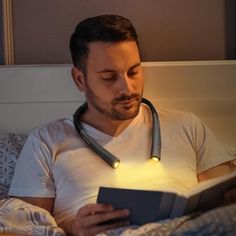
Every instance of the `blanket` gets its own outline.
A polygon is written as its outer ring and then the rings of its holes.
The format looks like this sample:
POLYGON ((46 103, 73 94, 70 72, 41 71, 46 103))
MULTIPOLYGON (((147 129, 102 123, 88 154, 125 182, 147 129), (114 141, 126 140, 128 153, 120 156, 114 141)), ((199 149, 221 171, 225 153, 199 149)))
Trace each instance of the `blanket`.
MULTIPOLYGON (((236 204, 232 204, 214 209, 206 212, 198 212, 188 215, 176 218, 150 223, 140 226, 133 225, 112 230, 96 235, 99 236, 176 236, 186 236, 209 235, 236 236, 236 204)), ((14 198, 9 198, 0 201, 0 233, 10 233, 39 236, 66 236, 65 232, 60 228, 57 225, 54 219, 49 212, 43 209, 14 198)))
POLYGON ((54 219, 49 212, 39 207, 26 203, 19 199, 12 198, 8 198, 0 201, 0 233, 10 233, 27 235, 42 236, 66 236, 65 232, 60 228, 57 225, 54 219))
POLYGON ((152 223, 150 223, 140 226, 130 226, 108 231, 104 233, 99 234, 99 236, 156 236, 205 236, 211 235, 218 236, 236 236, 236 204, 232 204, 227 206, 221 207, 205 212, 198 212, 185 216, 179 217, 174 219, 170 219, 152 223))

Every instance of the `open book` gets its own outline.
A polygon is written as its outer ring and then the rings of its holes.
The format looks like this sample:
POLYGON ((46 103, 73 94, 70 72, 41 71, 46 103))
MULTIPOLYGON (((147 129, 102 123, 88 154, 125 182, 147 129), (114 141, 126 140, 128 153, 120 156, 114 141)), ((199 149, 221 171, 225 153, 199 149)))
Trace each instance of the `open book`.
POLYGON ((100 187, 97 200, 98 203, 109 203, 116 209, 128 208, 131 213, 129 219, 130 223, 139 225, 159 220, 181 216, 199 210, 207 210, 221 205, 224 200, 224 192, 230 188, 236 185, 236 172, 232 172, 232 173, 216 178, 199 183, 192 189, 183 193, 179 193, 155 191, 141 190, 100 187))

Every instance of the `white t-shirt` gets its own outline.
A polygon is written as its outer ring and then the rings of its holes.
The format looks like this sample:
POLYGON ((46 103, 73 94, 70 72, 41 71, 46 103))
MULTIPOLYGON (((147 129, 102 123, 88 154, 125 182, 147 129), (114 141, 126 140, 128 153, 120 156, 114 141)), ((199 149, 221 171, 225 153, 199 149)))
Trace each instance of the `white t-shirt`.
POLYGON ((62 227, 74 218, 78 209, 88 203, 95 203, 99 186, 105 186, 126 188, 175 191, 187 190, 197 183, 197 174, 210 168, 232 159, 225 151, 210 130, 193 114, 184 112, 165 110, 158 110, 161 132, 161 163, 149 159, 151 144, 151 133, 152 127, 150 109, 142 104, 139 113, 122 133, 116 137, 110 136, 86 124, 82 124, 89 135, 108 150, 118 157, 121 162, 117 169, 113 169, 88 147, 80 138, 75 130, 72 117, 56 121, 33 131, 26 142, 17 163, 9 194, 13 196, 38 197, 51 197, 55 198, 53 214, 58 224, 62 227))

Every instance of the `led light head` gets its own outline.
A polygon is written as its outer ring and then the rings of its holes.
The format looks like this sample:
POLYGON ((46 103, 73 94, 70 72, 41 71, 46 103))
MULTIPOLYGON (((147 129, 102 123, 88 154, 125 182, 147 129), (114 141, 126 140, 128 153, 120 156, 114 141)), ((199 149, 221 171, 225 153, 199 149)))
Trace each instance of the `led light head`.
POLYGON ((156 156, 152 156, 151 159, 157 162, 161 161, 160 160, 160 158, 156 156))
POLYGON ((120 163, 121 162, 117 160, 118 161, 116 161, 113 163, 113 167, 114 169, 118 168, 118 167, 120 163))

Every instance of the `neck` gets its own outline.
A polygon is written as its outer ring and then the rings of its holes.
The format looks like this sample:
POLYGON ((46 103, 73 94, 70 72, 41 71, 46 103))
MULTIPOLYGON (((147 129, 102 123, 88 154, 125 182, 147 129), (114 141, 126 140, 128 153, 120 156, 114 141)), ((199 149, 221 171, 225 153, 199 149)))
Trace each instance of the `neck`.
POLYGON ((100 112, 95 111, 91 111, 89 108, 80 118, 80 122, 81 121, 101 131, 102 132, 115 137, 119 135, 130 123, 133 119, 125 120, 117 120, 111 119, 111 118, 99 113, 100 112))

